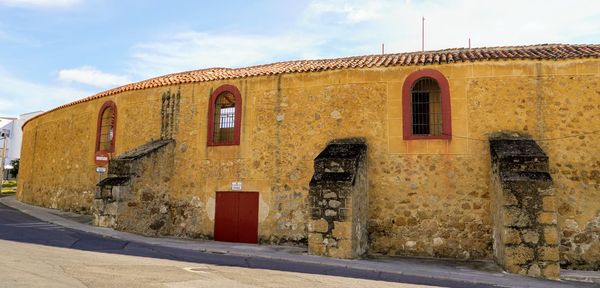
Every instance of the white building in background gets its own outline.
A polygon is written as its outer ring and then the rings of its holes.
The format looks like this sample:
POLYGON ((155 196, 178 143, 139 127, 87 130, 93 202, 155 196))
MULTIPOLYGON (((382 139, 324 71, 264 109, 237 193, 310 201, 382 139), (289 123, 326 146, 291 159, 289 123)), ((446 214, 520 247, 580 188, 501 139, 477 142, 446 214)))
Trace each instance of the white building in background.
POLYGON ((0 138, 0 158, 3 149, 5 148, 3 143, 6 143, 5 156, 5 160, 2 164, 8 169, 13 168, 8 166, 12 160, 19 159, 21 150, 22 138, 22 125, 29 119, 44 112, 42 111, 32 112, 23 114, 16 117, 0 117, 0 134, 8 136, 5 142, 3 138, 0 138))

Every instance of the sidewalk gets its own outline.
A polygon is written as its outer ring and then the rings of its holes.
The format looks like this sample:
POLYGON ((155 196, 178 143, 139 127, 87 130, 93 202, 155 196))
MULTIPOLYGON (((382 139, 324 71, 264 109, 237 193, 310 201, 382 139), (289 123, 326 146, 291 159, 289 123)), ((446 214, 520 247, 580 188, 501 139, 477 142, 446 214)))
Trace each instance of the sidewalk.
POLYGON ((353 269, 364 271, 456 281, 473 284, 495 285, 501 287, 594 287, 593 281, 600 286, 600 272, 561 270, 562 279, 569 281, 552 281, 520 276, 502 272, 499 268, 489 261, 473 261, 469 262, 423 258, 376 257, 372 259, 352 260, 337 259, 307 255, 305 248, 297 247, 231 243, 211 241, 161 237, 160 238, 150 237, 89 225, 89 218, 76 214, 24 204, 17 201, 14 196, 0 198, 0 203, 21 211, 41 220, 73 229, 127 241, 159 246, 207 253, 224 254, 247 257, 273 259, 284 261, 308 263, 353 269), (578 282, 570 281, 583 281, 588 283, 578 282))

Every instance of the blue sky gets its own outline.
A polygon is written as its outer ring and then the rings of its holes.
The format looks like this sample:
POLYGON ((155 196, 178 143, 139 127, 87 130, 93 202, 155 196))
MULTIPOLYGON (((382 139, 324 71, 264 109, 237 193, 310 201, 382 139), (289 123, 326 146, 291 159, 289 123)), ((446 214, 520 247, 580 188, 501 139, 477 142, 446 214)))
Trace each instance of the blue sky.
POLYGON ((545 1, 490 1, 460 0, 406 1, 402 0, 342 1, 338 0, 306 1, 203 1, 63 0, 0 0, 0 115, 14 115, 37 110, 47 110, 62 104, 131 82, 169 73, 212 67, 240 67, 286 60, 325 58, 380 53, 381 43, 385 43, 386 53, 420 50, 421 16, 426 18, 426 49, 465 47, 471 37, 473 47, 553 43, 600 43, 600 0, 545 1))

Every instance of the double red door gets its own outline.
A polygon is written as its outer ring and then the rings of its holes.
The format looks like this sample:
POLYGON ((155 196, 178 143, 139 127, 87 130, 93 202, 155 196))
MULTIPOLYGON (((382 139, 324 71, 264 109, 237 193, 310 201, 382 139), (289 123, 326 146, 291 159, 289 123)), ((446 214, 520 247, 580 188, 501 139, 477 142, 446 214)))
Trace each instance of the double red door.
POLYGON ((258 225, 258 192, 217 192, 216 199, 214 236, 215 240, 220 241, 248 243, 257 243, 258 225))

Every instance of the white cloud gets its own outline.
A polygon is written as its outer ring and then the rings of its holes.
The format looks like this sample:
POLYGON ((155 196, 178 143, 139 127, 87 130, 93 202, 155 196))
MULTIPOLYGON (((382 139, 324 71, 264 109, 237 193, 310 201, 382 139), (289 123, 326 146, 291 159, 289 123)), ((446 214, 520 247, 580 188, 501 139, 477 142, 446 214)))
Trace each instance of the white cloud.
POLYGON ((536 1, 507 0, 500 2, 465 0, 452 0, 420 1, 374 0, 366 2, 357 0, 316 0, 307 4, 298 20, 288 31, 277 34, 232 34, 225 31, 183 31, 161 36, 133 46, 131 50, 130 74, 142 78, 183 71, 211 67, 240 67, 286 60, 345 56, 380 53, 381 43, 385 43, 386 52, 420 51, 421 47, 421 17, 425 16, 425 49, 430 50, 461 47, 466 47, 471 37, 473 47, 557 43, 600 43, 600 0, 579 0, 575 6, 572 2, 558 0, 536 1))
POLYGON ((59 80, 69 82, 77 82, 96 87, 101 87, 106 88, 114 86, 118 86, 126 84, 132 82, 127 76, 119 75, 112 74, 103 72, 93 67, 89 66, 83 66, 77 68, 60 70, 58 73, 59 80))
MULTIPOLYGON (((267 34, 258 31, 246 34, 217 31, 212 32, 187 30, 162 35, 132 46, 130 62, 125 63, 130 70, 128 75, 115 74, 88 66, 59 70, 57 83, 39 84, 13 75, 0 68, 0 114, 13 115, 36 110, 46 110, 94 94, 95 87, 108 88, 128 83, 134 80, 175 72, 212 67, 240 67, 287 60, 332 57, 379 53, 381 43, 385 43, 386 52, 419 51, 421 42, 421 17, 426 16, 426 49, 440 49, 466 46, 470 37, 474 47, 550 43, 600 43, 600 1, 594 0, 563 1, 559 0, 538 1, 506 0, 499 2, 472 0, 444 0, 426 1, 374 0, 368 1, 316 0, 308 3, 296 23, 287 23, 287 32, 267 34)), ((35 8, 66 8, 81 4, 84 0, 0 0, 0 6, 35 8)), ((2 26, 0 30, 0 41, 35 43, 10 29, 2 26)))
POLYGON ((285 35, 266 36, 262 35, 221 35, 189 31, 162 37, 155 41, 136 45, 133 49, 133 60, 131 66, 131 73, 143 77, 147 77, 176 72, 213 67, 238 67, 271 62, 275 59, 283 59, 296 58, 300 55, 307 57, 318 54, 315 49, 319 40, 313 36, 285 35))
MULTIPOLYGON (((73 88, 79 84, 96 87, 109 88, 131 82, 131 79, 143 79, 163 74, 210 67, 240 67, 287 60, 332 57, 379 53, 381 43, 385 43, 386 52, 419 51, 421 42, 421 17, 426 16, 426 49, 440 49, 466 46, 470 37, 474 47, 550 43, 600 43, 600 1, 594 0, 563 1, 559 0, 538 1, 506 0, 499 2, 472 0, 443 0, 427 1, 373 0, 368 1, 316 0, 308 3, 296 23, 286 23, 287 32, 266 34, 261 31, 245 34, 222 31, 196 31, 190 30, 158 35, 154 38, 131 46, 131 59, 126 63, 129 75, 121 75, 99 70, 91 66, 84 66, 58 71, 58 84, 40 84, 22 79, 0 69, 0 114, 15 115, 24 112, 41 109, 45 110, 93 94, 85 89, 73 88)), ((13 6, 35 8, 65 8, 81 4, 84 0, 0 0, 0 6, 13 6)), ((29 39, 5 27, 0 27, 0 41, 36 43, 29 39)), ((240 23, 248 25, 252 29, 253 23, 240 23)))
POLYGON ((362 22, 374 19, 380 13, 381 5, 381 1, 370 1, 368 5, 361 3, 350 3, 346 1, 333 0, 335 1, 325 1, 311 2, 308 7, 306 15, 310 18, 321 17, 329 17, 333 14, 341 17, 343 22, 355 23, 362 22))
POLYGON ((490 46, 556 43, 596 42, 600 41, 600 2, 593 0, 579 0, 577 4, 567 1, 531 1, 509 0, 498 2, 472 0, 408 1, 376 0, 370 1, 366 4, 362 1, 319 0, 311 3, 305 17, 316 28, 332 22, 332 15, 341 16, 345 25, 330 25, 328 39, 351 39, 360 46, 374 50, 383 42, 394 51, 419 51, 421 42, 421 17, 425 16, 425 49, 441 49, 467 46, 468 38, 472 38, 472 43, 476 46, 490 46), (361 25, 355 25, 359 20, 361 25))
POLYGON ((40 110, 48 110, 61 105, 93 94, 93 92, 85 90, 73 88, 68 86, 54 85, 47 85, 35 83, 16 77, 0 68, 0 115, 17 115, 28 112, 40 110))
POLYGON ((74 6, 80 4, 83 0, 0 0, 0 5, 12 7, 36 8, 62 8, 74 6))

